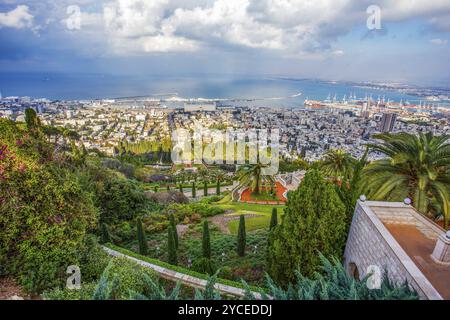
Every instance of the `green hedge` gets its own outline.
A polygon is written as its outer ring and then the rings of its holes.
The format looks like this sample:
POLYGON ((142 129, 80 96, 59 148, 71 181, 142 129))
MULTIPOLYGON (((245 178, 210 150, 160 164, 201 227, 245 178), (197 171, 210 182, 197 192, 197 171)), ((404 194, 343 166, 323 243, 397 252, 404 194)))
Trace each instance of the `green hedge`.
MULTIPOLYGON (((189 275, 193 277, 199 278, 204 280, 208 280, 209 276, 206 274, 199 273, 189 269, 183 267, 177 266, 172 265, 163 261, 144 256, 129 250, 116 246, 109 243, 104 245, 106 247, 132 257, 155 265, 177 272, 189 275)), ((230 286, 242 289, 246 289, 242 283, 220 278, 217 278, 216 282, 221 284, 230 286)), ((266 291, 262 288, 253 286, 249 286, 250 289, 255 292, 263 293, 266 291)))

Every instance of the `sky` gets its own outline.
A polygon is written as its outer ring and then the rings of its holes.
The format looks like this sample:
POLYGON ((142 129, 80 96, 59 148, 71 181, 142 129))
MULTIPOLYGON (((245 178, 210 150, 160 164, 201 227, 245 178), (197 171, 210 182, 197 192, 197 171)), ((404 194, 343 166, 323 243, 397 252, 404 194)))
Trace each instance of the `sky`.
POLYGON ((450 86, 450 0, 204 0, 30 0, 26 1, 0 0, 0 72, 32 72, 93 73, 137 75, 143 74, 162 75, 189 75, 222 74, 241 76, 269 75, 287 77, 358 81, 395 82, 428 85, 450 86))

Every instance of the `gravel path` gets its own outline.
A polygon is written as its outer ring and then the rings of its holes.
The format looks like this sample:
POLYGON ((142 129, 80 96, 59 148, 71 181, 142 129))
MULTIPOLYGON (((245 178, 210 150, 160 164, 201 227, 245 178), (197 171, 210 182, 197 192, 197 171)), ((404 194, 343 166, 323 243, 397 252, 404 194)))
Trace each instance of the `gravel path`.
POLYGON ((189 225, 184 225, 180 224, 176 226, 178 236, 181 237, 183 237, 186 232, 188 231, 189 227, 189 225))

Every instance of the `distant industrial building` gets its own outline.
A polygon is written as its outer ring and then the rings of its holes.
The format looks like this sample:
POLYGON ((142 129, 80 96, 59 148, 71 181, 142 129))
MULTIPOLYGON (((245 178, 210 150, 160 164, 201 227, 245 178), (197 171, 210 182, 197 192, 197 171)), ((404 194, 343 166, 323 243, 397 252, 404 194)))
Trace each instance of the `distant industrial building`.
POLYGON ((393 113, 384 113, 382 117, 379 126, 379 130, 384 133, 388 133, 393 131, 396 122, 397 116, 397 114, 393 113))
POLYGON ((187 112, 206 111, 216 111, 216 103, 214 102, 189 102, 184 104, 184 111, 187 112))

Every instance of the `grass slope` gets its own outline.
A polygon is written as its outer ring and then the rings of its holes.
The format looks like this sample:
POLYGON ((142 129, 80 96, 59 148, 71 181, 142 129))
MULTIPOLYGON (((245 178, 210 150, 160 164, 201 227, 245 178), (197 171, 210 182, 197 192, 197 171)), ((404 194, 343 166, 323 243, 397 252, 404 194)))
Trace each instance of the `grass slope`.
MULTIPOLYGON (((280 219, 285 207, 284 205, 274 205, 256 204, 252 204, 236 202, 231 201, 231 196, 226 196, 220 201, 212 205, 215 205, 225 210, 234 211, 228 215, 257 214, 257 217, 246 218, 246 231, 252 231, 264 228, 268 228, 270 223, 272 208, 275 207, 278 209, 279 220, 280 219)), ((228 223, 229 230, 232 234, 236 234, 238 228, 239 220, 233 220, 228 223)))

